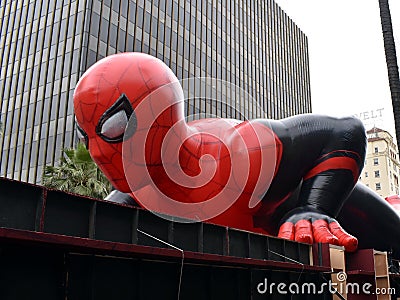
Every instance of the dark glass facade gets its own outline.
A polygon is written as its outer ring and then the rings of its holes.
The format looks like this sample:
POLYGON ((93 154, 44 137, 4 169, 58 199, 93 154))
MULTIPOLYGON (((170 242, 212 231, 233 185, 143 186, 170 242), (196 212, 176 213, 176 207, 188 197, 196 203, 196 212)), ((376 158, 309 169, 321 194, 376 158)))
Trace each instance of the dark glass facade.
MULTIPOLYGON (((234 0, 78 0, 74 1, 60 0, 51 1, 37 0, 1 0, 0 13, 1 22, 0 57, 1 72, 0 77, 0 119, 4 127, 4 134, 0 141, 1 164, 0 175, 24 181, 40 182, 45 164, 56 164, 63 148, 74 146, 75 138, 72 96, 75 86, 82 73, 96 61, 110 54, 127 51, 138 51, 148 53, 161 59, 175 72, 180 79, 194 77, 211 77, 230 82, 244 90, 252 97, 253 101, 239 101, 232 93, 220 91, 228 102, 227 106, 213 104, 209 105, 203 101, 191 101, 186 104, 188 114, 204 112, 224 117, 245 118, 264 117, 279 118, 311 111, 307 38, 273 0, 238 1, 234 0), (242 115, 229 108, 235 107, 242 115)), ((200 87, 188 85, 189 91, 200 87)))

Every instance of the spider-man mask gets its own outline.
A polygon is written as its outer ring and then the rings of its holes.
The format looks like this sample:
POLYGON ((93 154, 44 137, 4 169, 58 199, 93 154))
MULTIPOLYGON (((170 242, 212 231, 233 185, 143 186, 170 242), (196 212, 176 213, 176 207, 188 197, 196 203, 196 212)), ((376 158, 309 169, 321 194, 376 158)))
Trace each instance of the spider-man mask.
POLYGON ((131 192, 125 177, 122 159, 122 142, 129 119, 131 121, 130 134, 135 134, 136 125, 131 123, 136 122, 135 107, 154 90, 169 83, 178 81, 176 77, 168 67, 158 59, 142 53, 123 53, 114 55, 101 60, 88 69, 79 81, 74 94, 74 106, 77 124, 78 136, 88 149, 93 159, 110 181, 115 188, 123 192, 131 192))

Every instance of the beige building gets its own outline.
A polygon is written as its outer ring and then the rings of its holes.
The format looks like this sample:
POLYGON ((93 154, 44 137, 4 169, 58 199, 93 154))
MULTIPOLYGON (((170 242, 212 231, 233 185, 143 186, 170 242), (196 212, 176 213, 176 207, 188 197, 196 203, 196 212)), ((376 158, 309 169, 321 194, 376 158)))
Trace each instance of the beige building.
POLYGON ((392 136, 386 131, 375 127, 368 131, 367 130, 368 144, 365 165, 359 180, 364 183, 383 197, 399 194, 399 182, 400 166, 397 146, 394 142, 392 136))

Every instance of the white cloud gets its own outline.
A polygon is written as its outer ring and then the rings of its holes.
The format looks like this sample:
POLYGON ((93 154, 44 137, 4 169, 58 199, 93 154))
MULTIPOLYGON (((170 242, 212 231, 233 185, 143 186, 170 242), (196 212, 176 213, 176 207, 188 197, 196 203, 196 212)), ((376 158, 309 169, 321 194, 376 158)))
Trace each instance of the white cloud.
MULTIPOLYGON (((275 0, 308 37, 309 45, 310 70, 313 112, 340 115, 354 114, 377 109, 384 107, 384 118, 376 124, 394 133, 394 126, 390 94, 380 21, 378 0, 341 0, 331 1, 305 0, 275 0)), ((397 48, 400 49, 400 0, 389 0, 397 48)))

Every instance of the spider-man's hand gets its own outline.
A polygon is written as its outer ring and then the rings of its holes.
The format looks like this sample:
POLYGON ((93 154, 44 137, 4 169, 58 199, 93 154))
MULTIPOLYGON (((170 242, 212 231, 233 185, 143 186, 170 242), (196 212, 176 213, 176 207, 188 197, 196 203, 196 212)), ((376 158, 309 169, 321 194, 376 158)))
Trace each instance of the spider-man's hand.
POLYGON ((279 232, 277 237, 312 244, 313 242, 318 243, 327 243, 346 247, 346 251, 353 252, 357 249, 358 241, 355 237, 347 233, 339 224, 336 220, 313 208, 304 206, 294 209, 284 216, 282 220, 279 232))

